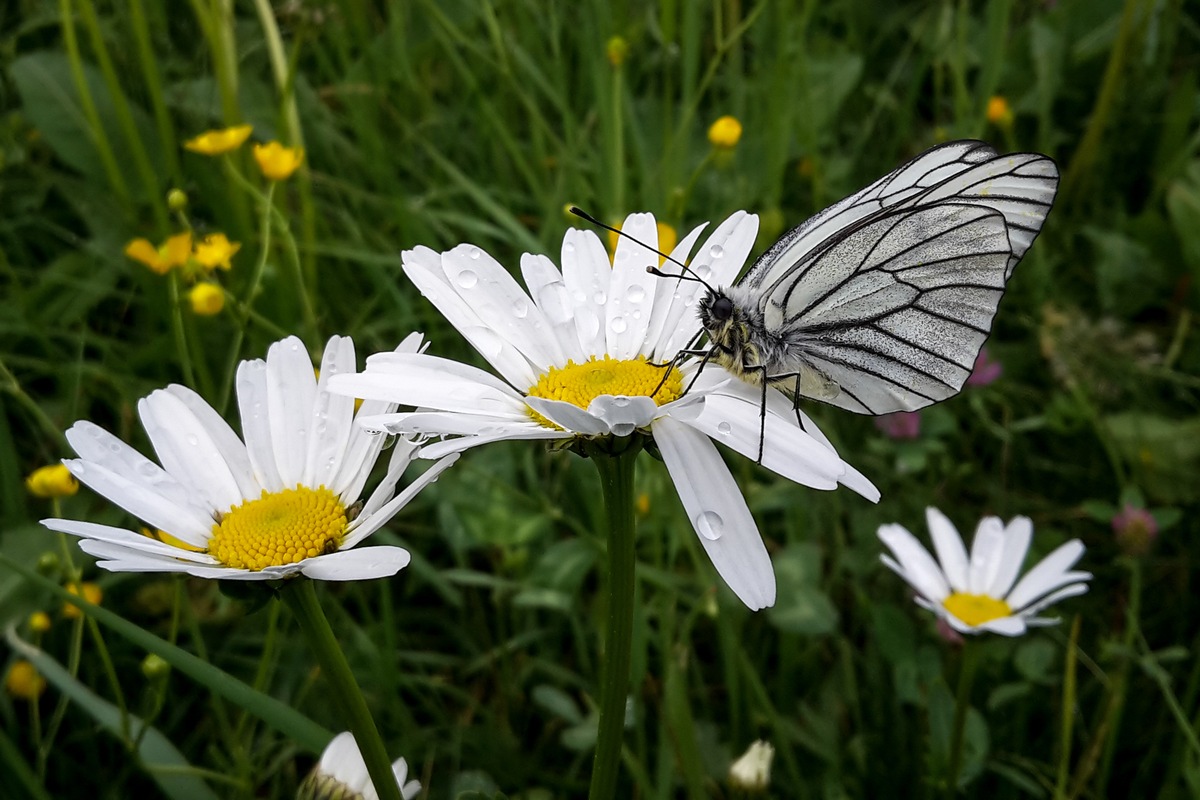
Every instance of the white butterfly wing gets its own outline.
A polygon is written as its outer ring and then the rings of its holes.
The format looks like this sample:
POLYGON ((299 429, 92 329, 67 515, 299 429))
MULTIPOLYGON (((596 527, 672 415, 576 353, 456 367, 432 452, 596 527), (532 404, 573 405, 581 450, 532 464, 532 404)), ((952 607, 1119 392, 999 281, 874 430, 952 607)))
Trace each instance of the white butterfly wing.
POLYGON ((879 414, 920 408, 958 393, 971 371, 976 355, 987 336, 1008 276, 1012 250, 1005 214, 969 200, 887 210, 859 223, 787 269, 787 280, 778 280, 761 299, 766 333, 782 342, 800 361, 789 366, 803 375, 811 369, 826 380, 800 382, 800 393, 860 413, 879 414), (836 386, 836 394, 811 387, 836 386))
POLYGON ((822 246, 836 239, 846 229, 886 210, 942 202, 961 202, 993 208, 1003 214, 1010 229, 1012 252, 1008 266, 1009 274, 1037 235, 1057 193, 1058 169, 1052 160, 1040 154, 1025 153, 1000 156, 986 143, 968 140, 947 143, 928 150, 867 187, 833 205, 788 232, 752 266, 740 285, 770 292, 779 281, 789 281, 792 268, 822 246))

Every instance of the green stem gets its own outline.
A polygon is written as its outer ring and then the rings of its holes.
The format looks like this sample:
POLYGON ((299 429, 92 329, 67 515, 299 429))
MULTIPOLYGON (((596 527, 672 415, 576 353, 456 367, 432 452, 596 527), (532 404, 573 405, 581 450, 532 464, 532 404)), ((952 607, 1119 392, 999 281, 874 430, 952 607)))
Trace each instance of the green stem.
POLYGON ((171 270, 168 276, 168 287, 172 321, 172 332, 185 383, 188 387, 197 388, 196 380, 185 331, 179 285, 179 275, 177 270, 171 270))
POLYGON ((634 464, 641 442, 632 443, 624 452, 615 455, 593 454, 593 460, 600 473, 609 531, 607 546, 608 556, 608 616, 601 676, 598 735, 589 795, 590 800, 606 800, 615 796, 630 675, 635 569, 634 464))
POLYGON ((965 726, 971 691, 978 665, 978 647, 969 640, 964 642, 957 690, 952 733, 950 757, 946 781, 946 798, 954 798, 957 793, 958 778, 961 766, 965 734, 965 726))
POLYGON ((1098 796, 1105 796, 1106 788, 1115 754, 1120 724, 1127 696, 1130 673, 1133 661, 1140 610, 1141 581, 1141 565, 1139 559, 1125 559, 1130 571, 1130 577, 1124 634, 1122 642, 1122 659, 1112 686, 1112 702, 1106 722, 1108 735, 1099 771, 1094 786, 1098 796))
POLYGON ((386 749, 344 653, 319 603, 313 581, 304 578, 286 581, 281 594, 290 607, 316 656, 322 672, 333 690, 349 728, 354 737, 380 800, 403 800, 386 749))

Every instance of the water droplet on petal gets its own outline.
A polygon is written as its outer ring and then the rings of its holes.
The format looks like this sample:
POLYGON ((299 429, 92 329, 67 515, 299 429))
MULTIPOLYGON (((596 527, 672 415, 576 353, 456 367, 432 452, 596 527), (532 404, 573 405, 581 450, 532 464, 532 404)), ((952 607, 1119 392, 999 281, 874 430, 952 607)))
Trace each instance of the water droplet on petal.
POLYGON ((479 259, 481 255, 481 250, 477 247, 472 247, 468 252, 468 256, 472 259, 479 259))
POLYGON ((616 316, 610 322, 610 328, 616 333, 622 333, 626 331, 628 327, 628 325, 624 317, 616 316))
POLYGON ((529 303, 523 298, 517 298, 513 301, 512 308, 513 312, 517 318, 522 319, 528 316, 529 310, 529 303))
POLYGON ((718 432, 724 435, 728 435, 732 432, 732 427, 729 422, 725 421, 721 421, 717 426, 718 432))
POLYGON ((478 282, 478 276, 474 271, 468 270, 464 270, 456 276, 456 281, 459 286, 464 289, 469 289, 475 286, 478 282))
POLYGON ((626 297, 629 302, 634 303, 640 303, 645 299, 646 293, 644 287, 637 285, 630 285, 626 291, 626 297))
POLYGON ((564 256, 571 255, 575 253, 576 248, 573 242, 565 242, 562 247, 562 252, 564 256))
POLYGON ((628 407, 630 401, 628 397, 620 396, 614 399, 614 406, 619 408, 623 408, 628 407))
POLYGON ((698 533, 705 538, 714 541, 720 538, 723 532, 724 524, 723 518, 717 513, 713 511, 704 511, 695 518, 694 525, 698 533))
POLYGON ((710 257, 715 260, 723 257, 724 253, 723 248, 719 245, 713 245, 709 251, 710 257))
POLYGON ((190 434, 185 437, 186 442, 193 447, 198 446, 199 440, 197 436, 192 434, 190 434))
POLYGON ((607 299, 606 293, 602 291, 597 291, 593 296, 593 301, 598 305, 604 305, 607 299))
POLYGON ((538 305, 549 320, 556 325, 564 323, 570 320, 572 312, 572 308, 565 285, 560 281, 553 281, 538 290, 537 297, 538 305))

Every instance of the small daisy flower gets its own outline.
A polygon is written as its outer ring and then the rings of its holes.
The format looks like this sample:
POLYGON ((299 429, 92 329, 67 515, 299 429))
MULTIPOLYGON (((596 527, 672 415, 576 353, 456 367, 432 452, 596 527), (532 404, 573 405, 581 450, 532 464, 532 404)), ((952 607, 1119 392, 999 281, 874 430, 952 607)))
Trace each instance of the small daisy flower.
POLYGON ((938 558, 937 562, 909 531, 897 524, 882 525, 877 534, 893 555, 881 555, 881 561, 917 590, 916 602, 944 619, 960 633, 992 632, 1010 636, 1024 635, 1028 627, 1056 624, 1059 620, 1035 616, 1042 610, 1063 599, 1085 593, 1091 573, 1070 570, 1085 551, 1080 540, 1072 540, 1058 547, 1017 581, 1032 538, 1033 527, 1028 517, 1017 516, 1005 526, 998 517, 985 517, 978 525, 969 557, 962 539, 951 522, 937 508, 927 508, 927 522, 938 558))
MULTIPOLYGON (((319 762, 301 785, 297 795, 302 800, 378 800, 379 796, 371 780, 362 756, 352 733, 346 731, 335 736, 325 748, 319 762)), ((408 780, 408 766, 404 758, 400 758, 392 763, 393 773, 404 800, 412 800, 420 791, 420 783, 416 780, 408 780)))
POLYGON ((730 766, 729 779, 731 787, 747 792, 758 793, 766 790, 770 782, 770 772, 775 750, 771 744, 763 740, 757 740, 750 745, 749 749, 730 766))
MULTIPOLYGON (((696 310, 700 283, 653 277, 645 269, 658 264, 659 254, 623 237, 611 263, 600 239, 592 232, 571 229, 562 242, 562 272, 546 256, 525 254, 520 265, 528 292, 501 265, 477 247, 466 243, 442 254, 423 247, 402 254, 405 273, 504 379, 479 369, 427 354, 389 353, 370 356, 364 373, 334 377, 330 390, 420 409, 363 419, 365 425, 396 433, 453 437, 423 447, 422 457, 436 457, 490 442, 516 439, 557 441, 652 434, 689 517, 714 565, 733 591, 753 610, 774 604, 775 580, 768 555, 746 503, 712 440, 757 459, 762 425, 768 443, 762 464, 791 480, 819 489, 834 489, 840 482, 874 500, 879 492, 862 476, 846 464, 807 416, 800 427, 790 401, 772 388, 764 424, 760 391, 709 363, 693 383, 700 361, 692 359, 668 371, 663 367, 700 331, 696 310)), ((758 218, 740 211, 717 227, 690 265, 696 273, 716 284, 731 284, 753 245, 758 218)), ((652 214, 633 214, 625 220, 623 231, 655 248, 658 228, 652 214)), ((697 227, 673 250, 672 257, 685 262, 703 230, 697 227)))
MULTIPOLYGON (((237 391, 244 441, 195 391, 176 385, 154 392, 138 403, 139 415, 162 466, 150 460, 108 432, 86 420, 75 423, 65 434, 80 458, 63 462, 79 480, 162 534, 153 536, 112 526, 65 519, 42 520, 44 526, 81 537, 81 549, 98 558, 100 567, 119 572, 181 572, 198 577, 245 580, 278 579, 299 575, 326 580, 355 580, 391 576, 409 563, 410 553, 396 546, 358 547, 455 460, 444 457, 398 495, 395 486, 418 449, 413 441, 396 441, 385 478, 360 508, 357 503, 385 440, 354 425, 354 400, 327 392, 328 377, 355 369, 354 343, 347 337, 334 337, 327 342, 319 381, 303 344, 294 336, 272 344, 266 359, 243 361, 237 372, 237 391)), ((364 403, 360 414, 379 415, 395 408, 385 402, 364 403)), ((413 333, 397 349, 413 355, 421 349, 421 335, 413 333)))

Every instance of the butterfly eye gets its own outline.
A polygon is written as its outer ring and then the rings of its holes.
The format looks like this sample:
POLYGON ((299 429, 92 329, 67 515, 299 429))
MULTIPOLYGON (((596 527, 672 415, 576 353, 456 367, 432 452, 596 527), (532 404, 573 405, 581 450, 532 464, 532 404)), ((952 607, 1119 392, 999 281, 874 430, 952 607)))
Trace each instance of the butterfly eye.
POLYGON ((711 307, 711 313, 714 319, 721 321, 725 321, 731 318, 734 308, 732 300, 728 297, 724 296, 719 296, 713 303, 711 307))

